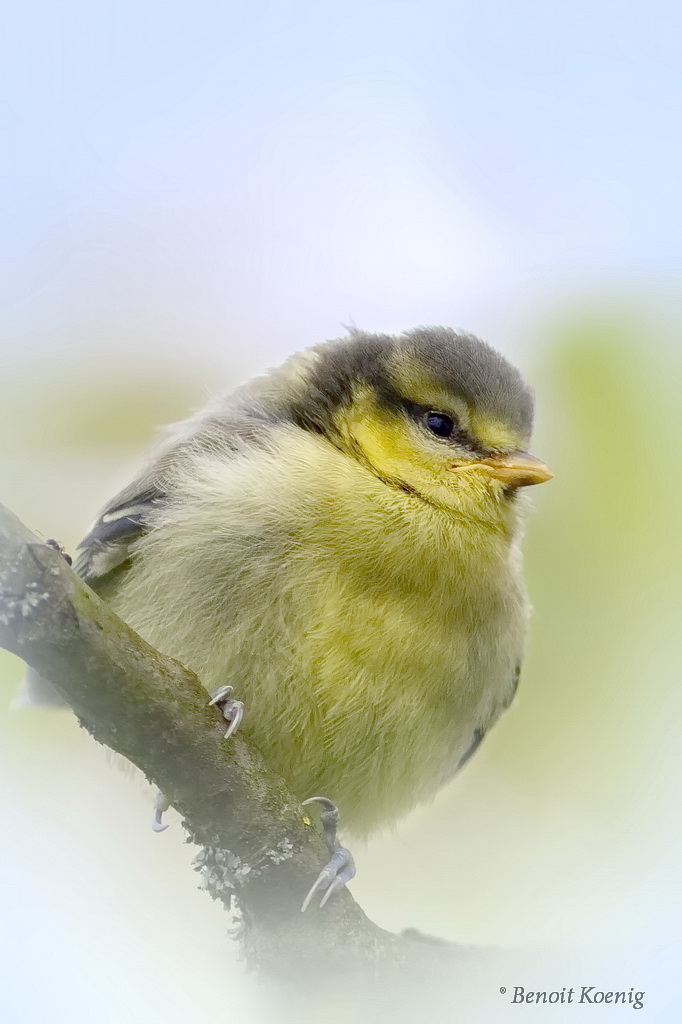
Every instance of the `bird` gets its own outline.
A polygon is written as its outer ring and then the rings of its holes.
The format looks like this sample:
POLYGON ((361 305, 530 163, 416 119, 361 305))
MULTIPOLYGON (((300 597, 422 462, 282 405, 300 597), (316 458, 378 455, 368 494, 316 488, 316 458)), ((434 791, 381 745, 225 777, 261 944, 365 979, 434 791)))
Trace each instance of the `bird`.
POLYGON ((315 885, 328 896, 353 876, 353 858, 335 837, 340 809, 347 834, 363 838, 393 823, 438 792, 474 754, 495 722, 513 701, 520 674, 530 609, 522 574, 521 543, 529 506, 527 488, 553 477, 546 465, 529 452, 535 397, 516 368, 488 344, 466 332, 427 325, 394 336, 351 329, 341 337, 308 347, 165 431, 135 479, 105 506, 80 545, 74 569, 143 639, 196 673, 230 720, 242 730, 301 800, 319 800, 331 861, 315 885))

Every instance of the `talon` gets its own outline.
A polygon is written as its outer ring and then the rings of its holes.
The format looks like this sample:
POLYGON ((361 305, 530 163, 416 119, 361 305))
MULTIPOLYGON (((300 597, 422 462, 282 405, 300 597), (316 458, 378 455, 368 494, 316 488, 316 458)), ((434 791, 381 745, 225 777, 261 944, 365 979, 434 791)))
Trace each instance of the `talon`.
POLYGON ((223 713, 230 724, 223 738, 228 739, 240 726, 244 716, 245 706, 243 702, 237 701, 233 701, 229 713, 230 717, 228 719, 228 712, 225 708, 223 713))
POLYGON ((323 827, 325 842, 330 855, 330 860, 321 871, 305 898, 300 911, 305 912, 318 891, 324 892, 319 907, 324 906, 333 894, 343 888, 356 874, 355 863, 350 851, 340 845, 337 834, 337 827, 340 815, 336 804, 328 798, 318 796, 303 801, 303 806, 316 802, 322 804, 323 808, 320 815, 323 827))
POLYGON ((230 698, 233 692, 233 687, 230 685, 224 685, 215 690, 211 695, 211 699, 209 702, 209 706, 215 705, 219 705, 221 702, 230 698))
POLYGON ((325 805, 325 810, 330 813, 334 814, 338 820, 340 816, 337 805, 331 800, 323 796, 314 796, 303 801, 301 806, 305 806, 317 802, 325 805))
POLYGON ((170 803, 163 793, 159 791, 155 801, 155 808, 154 817, 152 823, 152 827, 153 831, 159 833, 164 831, 170 826, 163 823, 163 814, 170 808, 170 803))
POLYGON ((323 869, 305 898, 301 907, 301 912, 304 913, 307 909, 313 897, 318 890, 318 889, 322 887, 325 881, 325 877, 326 869, 323 869))
POLYGON ((320 907, 324 907, 331 896, 336 892, 345 886, 347 882, 355 875, 355 867, 353 863, 352 871, 346 876, 346 872, 342 872, 333 879, 323 896, 320 902, 320 907))
POLYGON ((244 716, 245 706, 243 702, 232 699, 233 687, 229 685, 225 685, 218 688, 211 696, 209 706, 217 705, 221 710, 224 717, 230 724, 223 738, 227 739, 235 733, 241 724, 244 716))

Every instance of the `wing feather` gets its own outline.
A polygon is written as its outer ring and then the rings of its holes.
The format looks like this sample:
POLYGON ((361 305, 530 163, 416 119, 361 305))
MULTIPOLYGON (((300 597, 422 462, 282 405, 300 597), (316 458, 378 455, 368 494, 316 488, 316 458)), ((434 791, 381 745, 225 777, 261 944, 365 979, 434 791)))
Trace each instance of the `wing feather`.
POLYGON ((115 570, 123 566, 130 556, 132 543, 147 531, 152 514, 164 506, 167 497, 162 490, 154 485, 139 488, 138 493, 130 494, 134 487, 129 487, 108 504, 78 546, 78 553, 74 567, 76 572, 91 586, 97 589, 97 584, 115 570))

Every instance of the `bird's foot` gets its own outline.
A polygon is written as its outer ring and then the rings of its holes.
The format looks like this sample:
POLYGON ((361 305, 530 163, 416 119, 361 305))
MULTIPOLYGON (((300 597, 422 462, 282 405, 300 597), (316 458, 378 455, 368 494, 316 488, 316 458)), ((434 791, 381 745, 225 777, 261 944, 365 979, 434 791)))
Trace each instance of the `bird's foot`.
POLYGON ((218 706, 222 712, 225 719, 230 723, 225 734, 225 740, 234 734, 239 727, 244 717, 245 706, 243 702, 232 699, 233 687, 229 685, 225 685, 220 687, 211 694, 211 699, 209 704, 218 706))
MULTIPOLYGON (((209 706, 214 705, 218 706, 226 720, 230 723, 225 734, 226 739, 235 733, 243 720, 245 707, 243 702, 232 699, 233 687, 225 684, 212 693, 209 706)), ((163 814, 169 809, 170 805, 168 800, 163 793, 159 791, 156 798, 154 815, 152 827, 155 832, 165 831, 169 826, 163 823, 163 814)))
POLYGON ((304 806, 316 802, 322 804, 323 808, 320 815, 326 844, 331 858, 320 873, 304 900, 301 911, 305 912, 316 893, 323 892, 320 907, 324 906, 332 895, 344 887, 356 874, 355 862, 349 850, 339 844, 337 829, 340 816, 336 803, 325 797, 313 797, 302 802, 304 806))

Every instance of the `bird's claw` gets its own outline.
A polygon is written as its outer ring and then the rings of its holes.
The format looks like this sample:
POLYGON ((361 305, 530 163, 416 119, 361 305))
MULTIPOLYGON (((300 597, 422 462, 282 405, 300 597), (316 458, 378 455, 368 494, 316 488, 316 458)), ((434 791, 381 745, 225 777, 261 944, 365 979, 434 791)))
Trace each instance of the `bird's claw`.
MULTIPOLYGON (((243 720, 245 707, 243 702, 232 699, 233 687, 228 684, 220 687, 211 694, 210 706, 214 705, 220 708, 226 720, 230 723, 224 737, 226 740, 235 733, 243 720)), ((154 816, 152 823, 152 827, 155 832, 164 832, 169 826, 163 823, 163 815, 170 807, 169 802, 163 793, 159 792, 156 798, 154 816)))
POLYGON ((241 724, 244 716, 245 706, 243 702, 232 699, 233 687, 229 685, 225 685, 220 687, 211 694, 211 699, 208 706, 217 705, 222 712, 225 719, 230 723, 224 737, 226 740, 235 733, 241 724))
POLYGON ((330 854, 330 860, 321 871, 302 904, 301 913, 306 911, 316 893, 323 892, 320 907, 324 906, 333 894, 345 886, 356 874, 355 862, 349 850, 340 845, 337 834, 337 828, 340 816, 337 806, 326 797, 314 797, 302 802, 304 806, 316 802, 322 804, 321 818, 325 841, 330 854))
POLYGON ((330 860, 321 871, 302 904, 301 911, 305 912, 317 892, 323 892, 319 907, 324 906, 332 895, 343 887, 354 877, 356 870, 353 857, 347 849, 341 848, 332 855, 330 860))

